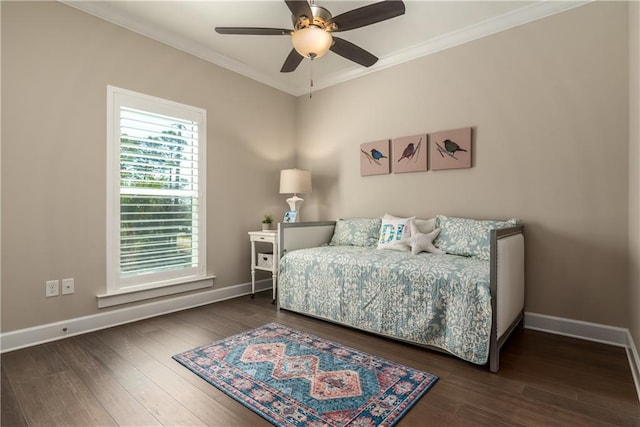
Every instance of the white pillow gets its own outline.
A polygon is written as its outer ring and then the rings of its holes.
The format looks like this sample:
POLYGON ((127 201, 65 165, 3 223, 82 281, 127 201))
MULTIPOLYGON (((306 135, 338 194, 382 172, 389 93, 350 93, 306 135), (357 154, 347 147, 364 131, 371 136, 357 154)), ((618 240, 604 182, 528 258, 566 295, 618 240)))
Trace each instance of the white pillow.
POLYGON ((415 217, 403 218, 396 217, 391 215, 386 214, 382 219, 377 249, 387 249, 405 251, 409 251, 409 240, 411 232, 411 223, 415 217))
MULTIPOLYGON (((426 219, 415 219, 415 215, 413 221, 420 233, 429 233, 435 229, 436 225, 437 217, 426 219)), ((389 214, 385 214, 383 219, 405 219, 405 218, 394 216, 389 214)))
POLYGON ((434 218, 426 219, 414 219, 414 224, 416 225, 419 232, 427 234, 434 230, 436 225, 437 218, 435 216, 434 218))
POLYGON ((416 255, 421 252, 425 251, 431 253, 446 253, 433 245, 433 242, 440 232, 440 228, 434 228, 431 232, 427 233, 421 233, 418 229, 414 222, 410 223, 411 229, 411 233, 410 242, 412 254, 416 255))

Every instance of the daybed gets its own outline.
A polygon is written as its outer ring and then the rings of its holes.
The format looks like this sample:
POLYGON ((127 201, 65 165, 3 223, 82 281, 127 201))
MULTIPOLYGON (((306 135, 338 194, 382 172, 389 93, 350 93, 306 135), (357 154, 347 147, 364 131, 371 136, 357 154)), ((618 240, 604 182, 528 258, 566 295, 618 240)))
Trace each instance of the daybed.
POLYGON ((523 226, 513 220, 505 222, 473 220, 440 216, 435 219, 422 221, 420 230, 415 225, 418 221, 413 221, 414 238, 428 232, 425 228, 439 228, 440 234, 434 241, 433 251, 444 253, 412 252, 408 235, 408 222, 403 237, 401 227, 392 231, 390 240, 397 238, 395 249, 407 246, 404 250, 381 249, 384 238, 381 234, 380 219, 341 219, 337 221, 279 224, 279 264, 278 307, 426 347, 440 350, 476 364, 488 364, 492 373, 499 370, 499 351, 505 341, 523 318, 524 296, 524 245, 523 226))

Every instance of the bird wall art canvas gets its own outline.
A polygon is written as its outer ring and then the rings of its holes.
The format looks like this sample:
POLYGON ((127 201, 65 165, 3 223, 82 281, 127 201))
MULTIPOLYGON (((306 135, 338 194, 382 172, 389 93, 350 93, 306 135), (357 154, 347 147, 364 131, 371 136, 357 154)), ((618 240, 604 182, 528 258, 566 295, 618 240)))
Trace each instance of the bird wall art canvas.
POLYGON ((417 135, 392 139, 392 161, 394 173, 400 173, 422 171, 427 171, 427 134, 417 135))
POLYGON ((361 176, 384 174, 390 173, 390 147, 389 140, 381 140, 379 141, 364 143, 360 145, 360 162, 361 176))
POLYGON ((430 154, 431 170, 437 170, 467 168, 472 166, 471 158, 472 150, 471 146, 472 132, 472 128, 468 127, 459 129, 444 131, 430 134, 430 154))

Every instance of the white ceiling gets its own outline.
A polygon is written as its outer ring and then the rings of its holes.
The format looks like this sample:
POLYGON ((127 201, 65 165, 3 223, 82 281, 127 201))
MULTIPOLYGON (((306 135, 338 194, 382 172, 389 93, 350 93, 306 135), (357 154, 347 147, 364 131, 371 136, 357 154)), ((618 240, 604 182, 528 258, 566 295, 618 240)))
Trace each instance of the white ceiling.
MULTIPOLYGON (((66 4, 224 67, 293 95, 303 95, 309 91, 310 61, 305 59, 293 73, 279 73, 280 68, 292 47, 289 36, 220 35, 213 30, 217 26, 292 28, 290 12, 283 0, 185 1, 158 1, 146 0, 118 1, 61 1, 66 4)), ((320 89, 475 39, 582 5, 584 1, 427 1, 407 0, 405 15, 365 27, 340 33, 338 36, 356 44, 380 58, 374 66, 366 69, 331 52, 313 62, 314 90, 320 89)), ((316 4, 327 8, 333 16, 374 2, 360 1, 316 0, 316 4)))

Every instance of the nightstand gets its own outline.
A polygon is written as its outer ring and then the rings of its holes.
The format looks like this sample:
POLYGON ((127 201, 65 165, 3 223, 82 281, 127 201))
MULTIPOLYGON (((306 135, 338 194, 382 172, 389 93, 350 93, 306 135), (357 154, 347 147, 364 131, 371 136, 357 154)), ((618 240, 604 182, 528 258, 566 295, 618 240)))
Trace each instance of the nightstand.
POLYGON ((278 243, 278 233, 275 231, 254 231, 248 232, 251 244, 251 265, 252 287, 252 299, 255 294, 255 271, 258 270, 268 271, 272 272, 273 289, 273 301, 275 304, 277 285, 278 263, 278 251, 277 247, 278 243), (270 243, 272 246, 272 250, 271 254, 265 252, 263 253, 256 253, 256 242, 270 243))

